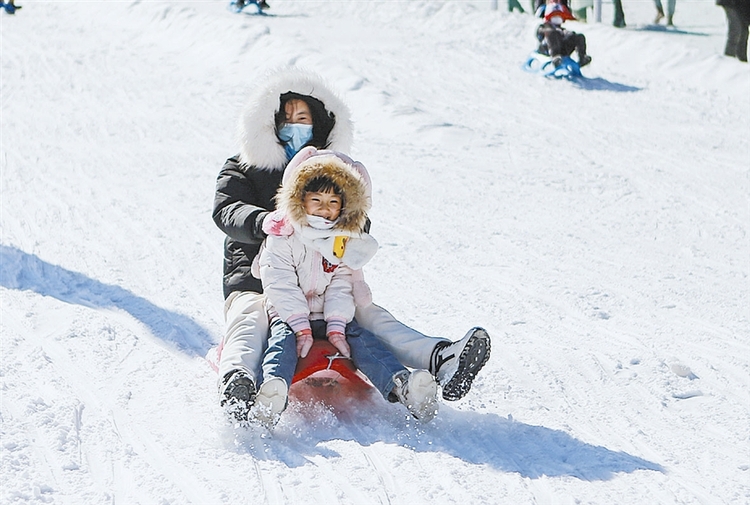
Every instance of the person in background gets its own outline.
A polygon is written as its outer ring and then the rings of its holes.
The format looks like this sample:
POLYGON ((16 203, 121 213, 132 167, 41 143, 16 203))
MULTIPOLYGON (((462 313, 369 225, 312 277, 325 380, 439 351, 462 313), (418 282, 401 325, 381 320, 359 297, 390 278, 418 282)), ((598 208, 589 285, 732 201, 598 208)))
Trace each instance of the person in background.
POLYGON ((6 13, 11 14, 15 14, 16 10, 20 9, 23 7, 19 5, 19 6, 15 5, 14 0, 8 0, 6 1, 0 0, 0 8, 1 8, 5 9, 6 13))
MULTIPOLYGON (((666 25, 669 26, 673 26, 673 17, 675 12, 676 0, 667 0, 666 25)), ((665 14, 661 0, 654 0, 655 5, 657 12, 654 22, 654 24, 659 24, 661 20, 665 18, 665 14)))
POLYGON ((624 28, 626 25, 623 7, 622 4, 622 0, 613 0, 614 10, 614 17, 613 26, 620 28, 624 28))
POLYGON ((722 7, 725 11, 728 25, 727 38, 724 54, 730 57, 735 57, 742 62, 747 62, 748 39, 750 28, 750 0, 717 0, 716 4, 722 7))
POLYGON ((591 62, 592 58, 586 54, 586 40, 584 35, 566 29, 561 26, 565 20, 576 20, 565 3, 552 2, 542 5, 538 10, 536 14, 544 18, 544 23, 537 28, 537 38, 539 42, 538 52, 550 56, 553 64, 556 68, 561 66, 563 57, 570 56, 575 50, 577 54, 579 66, 583 67, 591 62))
POLYGON ((518 0, 508 0, 508 12, 513 12, 515 8, 516 9, 521 13, 525 13, 525 11, 521 5, 518 0))
POLYGON ((231 6, 238 12, 242 11, 242 9, 248 5, 253 4, 257 5, 261 12, 270 8, 270 5, 264 0, 232 0, 231 6))

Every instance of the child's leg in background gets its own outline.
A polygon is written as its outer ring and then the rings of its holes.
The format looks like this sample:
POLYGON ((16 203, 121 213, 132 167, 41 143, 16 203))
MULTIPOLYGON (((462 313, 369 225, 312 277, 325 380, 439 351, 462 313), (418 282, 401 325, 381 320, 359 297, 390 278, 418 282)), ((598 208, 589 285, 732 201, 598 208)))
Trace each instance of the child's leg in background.
POLYGON ((580 62, 586 55, 586 40, 584 35, 576 32, 565 30, 562 40, 561 47, 562 45, 561 53, 567 56, 571 55, 574 51, 576 52, 580 62))
POLYGON ((566 56, 570 54, 565 52, 563 31, 559 29, 550 27, 546 27, 542 30, 544 37, 544 41, 548 49, 548 53, 550 57, 561 56, 566 56))

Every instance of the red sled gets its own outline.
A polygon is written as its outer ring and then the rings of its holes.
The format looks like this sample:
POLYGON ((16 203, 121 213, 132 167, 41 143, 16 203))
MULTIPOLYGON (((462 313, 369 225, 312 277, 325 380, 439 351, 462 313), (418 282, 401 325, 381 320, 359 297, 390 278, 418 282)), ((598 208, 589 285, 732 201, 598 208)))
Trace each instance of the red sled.
POLYGON ((336 348, 328 341, 315 339, 307 357, 299 359, 292 382, 293 384, 305 380, 315 383, 337 382, 346 381, 353 387, 359 389, 368 389, 373 387, 366 377, 354 365, 352 360, 340 354, 336 348))
MULTIPOLYGON (((335 403, 338 396, 343 395, 361 400, 373 396, 376 390, 363 373, 356 368, 351 360, 339 354, 336 348, 326 340, 315 340, 307 356, 298 360, 290 391, 291 395, 301 400, 312 399, 322 400, 328 403, 335 403)), ((209 350, 206 359, 211 367, 218 372, 219 357, 221 352, 221 346, 209 350)))
MULTIPOLYGON (((311 403, 322 403, 331 408, 334 414, 347 416, 357 411, 364 405, 378 401, 380 394, 362 372, 357 369, 351 359, 346 358, 339 353, 336 348, 326 340, 314 340, 313 345, 306 357, 298 360, 297 366, 289 396, 304 404, 311 403)), ((307 412, 303 408, 301 412, 307 412)))

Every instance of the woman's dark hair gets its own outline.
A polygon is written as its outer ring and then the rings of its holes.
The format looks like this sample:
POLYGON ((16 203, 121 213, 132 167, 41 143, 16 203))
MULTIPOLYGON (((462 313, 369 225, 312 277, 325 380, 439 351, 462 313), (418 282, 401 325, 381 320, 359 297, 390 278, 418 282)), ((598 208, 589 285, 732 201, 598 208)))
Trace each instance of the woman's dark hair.
POLYGON ((288 92, 280 95, 280 105, 279 109, 275 115, 276 133, 286 123, 285 106, 287 102, 293 99, 299 99, 305 102, 308 106, 311 112, 313 124, 313 136, 307 145, 311 145, 319 149, 326 149, 330 143, 328 138, 335 124, 335 115, 331 112, 327 111, 323 102, 311 96, 298 94, 293 92, 288 92))
POLYGON ((342 209, 344 208, 345 200, 345 196, 340 186, 333 181, 330 177, 323 175, 318 175, 309 180, 304 187, 304 194, 311 192, 327 193, 331 192, 341 197, 342 201, 342 209))

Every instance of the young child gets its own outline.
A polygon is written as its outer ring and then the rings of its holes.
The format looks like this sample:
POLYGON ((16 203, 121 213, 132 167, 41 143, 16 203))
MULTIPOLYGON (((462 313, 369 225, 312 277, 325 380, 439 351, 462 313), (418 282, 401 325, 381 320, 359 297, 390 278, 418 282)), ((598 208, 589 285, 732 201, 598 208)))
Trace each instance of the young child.
POLYGON ((544 18, 544 23, 537 28, 537 38, 539 42, 538 52, 550 56, 555 67, 560 67, 563 56, 570 56, 574 51, 577 53, 579 66, 583 67, 591 62, 592 58, 586 54, 586 40, 584 35, 566 29, 561 26, 565 20, 575 20, 569 9, 565 0, 561 2, 550 0, 545 4, 540 5, 536 12, 537 16, 544 18))
POLYGON ((270 336, 262 367, 262 382, 249 416, 268 426, 274 425, 287 405, 288 394, 298 357, 306 357, 315 338, 326 338, 343 356, 351 358, 355 366, 364 373, 385 398, 392 402, 401 402, 415 418, 427 423, 435 416, 437 409, 437 383, 428 370, 408 371, 379 340, 375 335, 359 326, 355 320, 355 286, 360 269, 377 251, 377 242, 364 231, 371 202, 371 186, 369 176, 364 166, 339 153, 306 147, 291 160, 285 171, 281 187, 276 195, 277 215, 270 223, 267 238, 256 266, 263 284, 271 323, 270 336))

